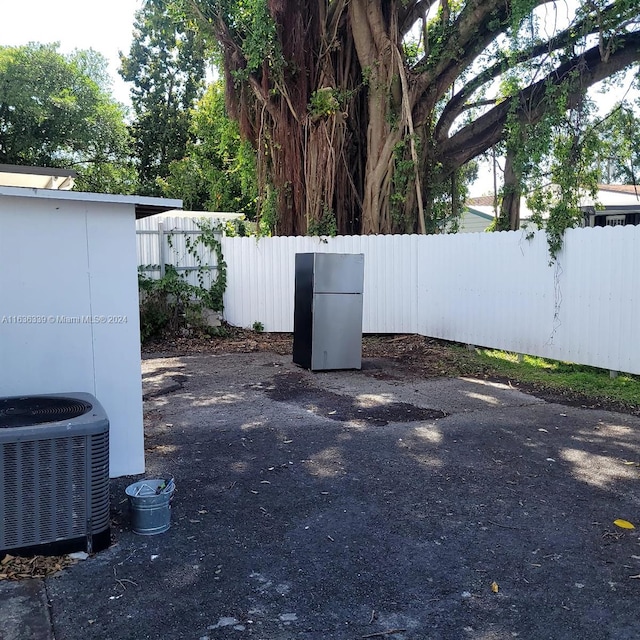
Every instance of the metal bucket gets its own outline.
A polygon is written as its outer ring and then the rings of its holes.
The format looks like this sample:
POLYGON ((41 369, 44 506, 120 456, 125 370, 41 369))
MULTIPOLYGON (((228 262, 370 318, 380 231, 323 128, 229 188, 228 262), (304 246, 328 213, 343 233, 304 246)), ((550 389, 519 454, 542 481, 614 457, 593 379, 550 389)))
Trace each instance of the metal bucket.
POLYGON ((128 486, 125 491, 129 501, 132 531, 140 535, 156 535, 166 531, 170 528, 171 501, 175 487, 174 479, 148 479, 142 480, 128 486))

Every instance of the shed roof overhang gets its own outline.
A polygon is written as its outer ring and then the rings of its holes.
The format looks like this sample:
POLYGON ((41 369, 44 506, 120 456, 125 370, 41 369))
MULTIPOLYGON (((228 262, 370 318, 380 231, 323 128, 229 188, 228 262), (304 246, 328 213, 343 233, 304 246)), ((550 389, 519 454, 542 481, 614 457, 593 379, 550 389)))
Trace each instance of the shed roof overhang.
POLYGON ((144 218, 159 213, 182 207, 182 201, 180 200, 151 197, 94 193, 42 188, 30 188, 10 186, 4 186, 0 185, 0 196, 35 198, 70 201, 134 206, 136 219, 144 218))

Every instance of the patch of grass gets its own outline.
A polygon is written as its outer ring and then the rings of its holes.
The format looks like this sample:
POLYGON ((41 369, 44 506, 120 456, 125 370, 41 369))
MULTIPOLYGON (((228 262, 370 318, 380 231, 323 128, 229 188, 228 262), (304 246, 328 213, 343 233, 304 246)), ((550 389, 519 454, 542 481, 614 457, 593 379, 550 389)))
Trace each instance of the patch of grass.
POLYGON ((556 361, 525 355, 520 362, 518 354, 488 349, 477 349, 474 358, 485 373, 523 383, 527 383, 540 388, 566 393, 583 395, 601 401, 621 403, 630 407, 640 408, 640 376, 621 374, 614 378, 610 378, 610 371, 588 366, 556 361))

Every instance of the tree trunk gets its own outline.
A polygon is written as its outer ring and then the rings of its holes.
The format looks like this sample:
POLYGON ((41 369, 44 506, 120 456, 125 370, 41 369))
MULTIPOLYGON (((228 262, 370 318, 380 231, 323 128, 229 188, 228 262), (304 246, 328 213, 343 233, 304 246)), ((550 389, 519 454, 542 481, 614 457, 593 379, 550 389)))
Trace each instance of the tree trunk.
POLYGON ((498 226, 499 230, 517 230, 520 226, 521 177, 516 166, 516 153, 513 149, 509 149, 506 155, 504 177, 503 195, 499 217, 498 226))
MULTIPOLYGON (((401 140, 401 130, 397 123, 401 117, 401 87, 396 71, 393 47, 398 47, 399 35, 396 24, 386 24, 381 0, 376 0, 369 2, 354 1, 348 6, 354 42, 360 65, 368 77, 367 94, 367 106, 366 161, 363 192, 362 217, 362 234, 392 233, 393 221, 390 212, 390 199, 393 182, 393 156, 395 147, 401 140)), ((387 15, 393 17, 397 10, 395 0, 390 0, 387 15)))

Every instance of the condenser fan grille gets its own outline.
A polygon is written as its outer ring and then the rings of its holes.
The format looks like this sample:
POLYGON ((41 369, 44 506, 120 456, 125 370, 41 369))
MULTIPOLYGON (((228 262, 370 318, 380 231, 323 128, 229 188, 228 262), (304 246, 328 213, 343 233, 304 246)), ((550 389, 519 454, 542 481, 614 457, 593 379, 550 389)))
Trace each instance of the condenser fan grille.
POLYGON ((36 397, 12 398, 0 399, 0 428, 27 426, 70 420, 81 416, 92 410, 92 404, 77 398, 73 398, 49 396, 40 396, 36 397))

